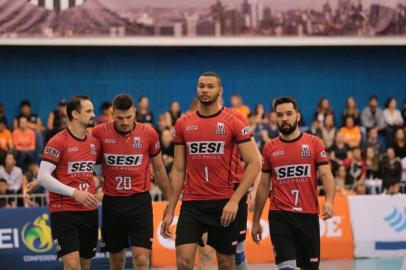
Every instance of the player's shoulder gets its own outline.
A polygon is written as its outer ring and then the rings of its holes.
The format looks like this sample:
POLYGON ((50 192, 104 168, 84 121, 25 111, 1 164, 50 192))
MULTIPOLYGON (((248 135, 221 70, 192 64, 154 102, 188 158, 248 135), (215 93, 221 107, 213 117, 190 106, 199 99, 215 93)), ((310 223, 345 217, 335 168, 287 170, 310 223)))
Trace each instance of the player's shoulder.
POLYGON ((320 138, 314 135, 310 134, 306 132, 303 132, 303 140, 311 144, 317 144, 322 142, 320 138))
POLYGON ((273 138, 265 144, 264 149, 264 151, 270 151, 270 152, 274 149, 279 145, 281 144, 281 141, 279 137, 275 137, 277 138, 273 138))
POLYGON ((184 114, 176 121, 176 125, 178 125, 178 126, 190 121, 196 118, 197 117, 197 113, 194 111, 190 111, 184 114))
POLYGON ((50 138, 47 144, 51 144, 62 143, 64 142, 68 139, 70 135, 67 129, 67 128, 60 131, 56 134, 50 138))
POLYGON ((241 112, 233 108, 225 107, 224 106, 224 110, 225 112, 230 114, 235 117, 241 121, 245 124, 247 124, 248 123, 246 118, 241 113, 241 112))
POLYGON ((108 122, 102 123, 97 125, 97 126, 92 129, 91 134, 94 136, 100 136, 104 134, 106 134, 112 131, 113 129, 114 121, 110 121, 108 122))
POLYGON ((152 134, 157 134, 156 130, 149 124, 144 123, 136 122, 137 127, 138 127, 141 134, 147 137, 148 137, 152 134))

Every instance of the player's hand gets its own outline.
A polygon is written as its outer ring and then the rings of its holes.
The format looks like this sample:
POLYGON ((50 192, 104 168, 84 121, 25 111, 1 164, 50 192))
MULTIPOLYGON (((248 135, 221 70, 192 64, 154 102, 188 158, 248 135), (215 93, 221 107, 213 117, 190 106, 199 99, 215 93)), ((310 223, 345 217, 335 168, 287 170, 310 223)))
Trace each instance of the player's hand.
POLYGON ((97 206, 98 202, 96 195, 88 192, 79 190, 75 190, 72 197, 78 202, 84 206, 88 208, 97 206))
POLYGON ((322 207, 322 218, 325 220, 331 218, 334 214, 334 208, 333 204, 329 202, 325 202, 322 207))
POLYGON ((35 191, 38 187, 40 184, 39 185, 39 180, 36 179, 32 181, 26 185, 26 193, 31 193, 35 191))
POLYGON ((255 194, 252 192, 251 191, 248 195, 247 200, 247 206, 248 210, 250 213, 253 212, 255 203, 255 194))
POLYGON ((161 229, 160 232, 161 236, 165 238, 165 239, 172 238, 173 236, 169 229, 173 221, 173 213, 172 213, 166 209, 164 210, 165 214, 161 225, 161 229))
POLYGON ((238 208, 238 201, 236 202, 232 200, 229 200, 223 209, 221 219, 221 224, 224 226, 229 226, 231 222, 233 222, 235 219, 237 214, 238 208))
POLYGON ((251 231, 251 235, 254 242, 258 245, 262 239, 262 227, 259 222, 255 222, 252 224, 251 231))

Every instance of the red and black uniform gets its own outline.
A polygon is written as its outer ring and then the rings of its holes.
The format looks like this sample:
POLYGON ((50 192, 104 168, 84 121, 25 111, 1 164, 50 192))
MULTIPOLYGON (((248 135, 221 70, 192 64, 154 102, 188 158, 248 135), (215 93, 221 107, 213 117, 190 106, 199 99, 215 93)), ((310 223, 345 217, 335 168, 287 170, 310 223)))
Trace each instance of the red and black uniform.
MULTIPOLYGON (((237 239, 239 243, 244 241, 246 239, 247 223, 247 214, 248 216, 247 201, 248 193, 246 193, 241 199, 239 203, 238 213, 236 218, 238 225, 238 237, 237 239)), ((245 170, 245 164, 239 154, 238 148, 235 148, 233 152, 231 167, 231 172, 232 178, 234 185, 234 191, 238 188, 245 170)), ((247 126, 249 124, 246 118, 238 111, 231 108, 225 108, 225 110, 235 116, 247 126)))
MULTIPOLYGON (((54 241, 59 257, 75 251, 79 251, 82 258, 90 258, 94 256, 97 242, 98 228, 98 214, 97 207, 87 208, 77 202, 71 197, 66 196, 49 192, 49 209, 51 213, 51 228, 54 241)), ((74 188, 95 194, 96 190, 93 178, 94 171, 94 167, 98 159, 100 146, 97 140, 91 136, 87 136, 83 139, 76 138, 67 128, 52 137, 45 147, 42 156, 42 161, 53 163, 56 167, 52 175, 58 180, 64 184, 74 188)))
POLYGON ((211 116, 202 116, 198 112, 187 114, 176 122, 174 144, 181 144, 185 146, 186 171, 183 189, 183 202, 177 229, 176 245, 199 242, 204 231, 208 230, 208 244, 212 246, 219 252, 223 254, 234 254, 236 245, 236 225, 234 221, 229 227, 222 227, 220 220, 223 208, 234 193, 234 185, 231 173, 231 167, 233 152, 239 143, 248 143, 251 139, 251 134, 247 126, 231 113, 222 109, 217 113, 211 116))
POLYGON ((110 252, 115 253, 130 246, 144 247, 151 250, 153 234, 153 227, 152 204, 149 192, 151 184, 150 158, 160 154, 160 147, 158 135, 154 129, 148 125, 140 123, 134 123, 134 127, 131 132, 123 134, 116 130, 115 122, 111 121, 97 126, 92 131, 93 136, 98 139, 101 145, 101 151, 102 167, 104 178, 104 189, 102 223, 102 232, 105 249, 110 252))
POLYGON ((277 264, 284 261, 296 259, 298 266, 307 269, 318 269, 320 253, 320 245, 319 222, 318 214, 319 210, 317 195, 317 170, 319 166, 328 164, 328 159, 321 140, 315 136, 305 133, 301 133, 297 138, 291 141, 286 141, 279 137, 272 140, 266 144, 263 150, 263 173, 270 173, 272 180, 272 189, 270 199, 270 206, 269 219, 271 238, 277 255, 276 260, 277 264))

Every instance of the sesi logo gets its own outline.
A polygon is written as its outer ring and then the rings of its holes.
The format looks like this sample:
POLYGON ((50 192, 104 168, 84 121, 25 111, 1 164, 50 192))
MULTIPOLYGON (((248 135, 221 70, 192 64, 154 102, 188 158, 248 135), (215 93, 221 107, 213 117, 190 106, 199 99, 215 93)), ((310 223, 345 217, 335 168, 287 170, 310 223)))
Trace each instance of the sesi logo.
POLYGON ((126 155, 108 154, 104 154, 105 162, 107 165, 114 166, 139 166, 141 165, 143 160, 143 156, 142 154, 130 155, 126 155))
POLYGON ((311 165, 309 164, 294 164, 286 166, 275 167, 275 171, 278 180, 282 180, 294 178, 303 177, 310 177, 311 175, 311 165))
POLYGON ((77 162, 68 162, 68 172, 69 174, 74 173, 92 173, 94 170, 95 162, 93 161, 79 161, 77 162))
POLYGON ((196 142, 189 142, 187 143, 189 152, 190 155, 209 154, 224 154, 225 141, 198 141, 196 142))

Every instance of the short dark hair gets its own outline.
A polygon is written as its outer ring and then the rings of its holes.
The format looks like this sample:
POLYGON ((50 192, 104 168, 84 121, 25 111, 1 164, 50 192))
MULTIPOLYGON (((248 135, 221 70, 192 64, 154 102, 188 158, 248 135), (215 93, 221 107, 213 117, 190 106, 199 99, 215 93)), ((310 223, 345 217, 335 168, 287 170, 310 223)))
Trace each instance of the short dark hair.
POLYGON ((298 111, 298 105, 296 100, 295 99, 295 98, 288 96, 284 96, 277 98, 273 100, 272 105, 273 110, 276 111, 276 107, 281 104, 288 103, 292 103, 295 110, 296 111, 298 111))
POLYGON ((203 73, 199 76, 203 77, 201 76, 206 77, 215 77, 217 79, 219 87, 220 86, 222 86, 221 77, 220 78, 219 74, 216 73, 211 71, 208 71, 203 73))
POLYGON ((110 108, 112 105, 109 101, 106 101, 102 103, 101 106, 101 110, 103 111, 110 108))
POLYGON ((32 107, 31 106, 31 102, 28 100, 23 100, 22 102, 21 100, 20 107, 20 108, 24 106, 32 107))
POLYGON ((3 178, 0 178, 0 184, 2 182, 7 184, 7 180, 3 178))
POLYGON ((113 104, 113 109, 118 110, 128 110, 133 107, 134 107, 134 98, 127 94, 118 94, 118 95, 114 97, 112 104, 113 104))
POLYGON ((377 102, 378 101, 378 97, 376 95, 372 95, 371 97, 370 95, 369 101, 373 100, 374 98, 377 102))
POLYGON ((79 112, 81 109, 82 108, 81 103, 82 100, 89 100, 91 99, 87 96, 83 95, 76 95, 78 96, 73 96, 69 101, 67 105, 67 114, 68 118, 71 122, 72 118, 73 120, 73 116, 72 112, 75 111, 79 112))

